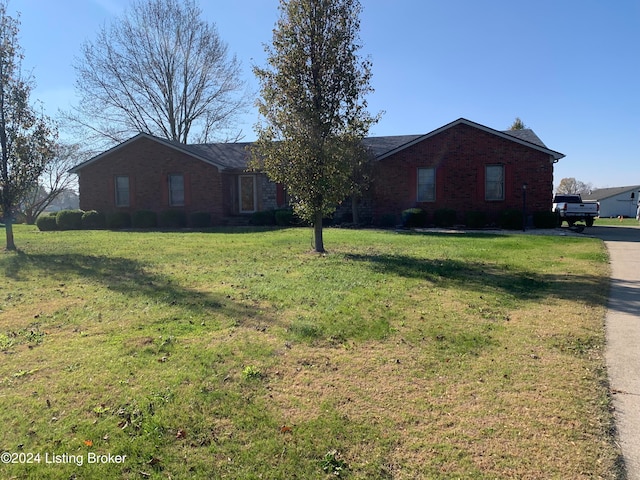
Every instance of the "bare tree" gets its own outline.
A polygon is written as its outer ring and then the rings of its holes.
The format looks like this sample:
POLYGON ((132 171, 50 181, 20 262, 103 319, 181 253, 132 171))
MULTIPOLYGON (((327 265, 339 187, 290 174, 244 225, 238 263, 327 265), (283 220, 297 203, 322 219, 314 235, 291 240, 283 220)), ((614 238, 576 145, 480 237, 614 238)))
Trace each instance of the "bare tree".
POLYGON ((80 96, 79 105, 65 115, 70 122, 104 143, 120 142, 133 135, 142 132, 183 143, 208 141, 227 137, 235 117, 246 105, 245 83, 240 80, 241 65, 235 56, 229 56, 227 44, 222 41, 213 23, 208 23, 201 18, 201 11, 194 0, 134 0, 122 18, 101 29, 92 43, 88 41, 83 45, 81 58, 77 59, 74 66, 77 73, 76 88, 80 96))
POLYGON ((57 130, 49 118, 37 112, 29 102, 33 84, 32 78, 23 76, 21 69, 22 52, 18 42, 19 20, 7 15, 7 1, 0 1, 0 192, 0 208, 4 217, 7 250, 16 250, 14 239, 12 224, 16 208, 20 202, 42 173, 48 161, 52 158, 57 137, 57 130))
POLYGON ((76 179, 76 175, 68 173, 70 169, 77 164, 80 156, 80 147, 76 144, 60 145, 56 148, 56 154, 54 158, 46 164, 43 172, 38 181, 26 194, 22 202, 22 212, 25 215, 27 224, 33 224, 38 216, 61 195, 65 192, 71 190, 75 187, 76 179))
POLYGON ((587 183, 577 180, 572 177, 567 178, 563 178, 560 182, 556 191, 556 193, 561 194, 588 194, 593 190, 593 186, 589 183, 587 183))

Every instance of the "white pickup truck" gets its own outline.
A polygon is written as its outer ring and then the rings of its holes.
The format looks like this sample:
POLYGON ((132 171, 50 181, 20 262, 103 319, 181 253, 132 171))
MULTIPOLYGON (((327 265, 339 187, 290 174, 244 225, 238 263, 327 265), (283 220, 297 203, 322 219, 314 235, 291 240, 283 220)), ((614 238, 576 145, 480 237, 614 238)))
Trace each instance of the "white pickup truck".
POLYGON ((599 203, 596 201, 583 201, 580 194, 563 194, 554 196, 552 210, 557 215, 558 223, 560 227, 565 220, 569 226, 573 226, 578 221, 584 221, 587 227, 592 227, 594 220, 599 214, 599 203))

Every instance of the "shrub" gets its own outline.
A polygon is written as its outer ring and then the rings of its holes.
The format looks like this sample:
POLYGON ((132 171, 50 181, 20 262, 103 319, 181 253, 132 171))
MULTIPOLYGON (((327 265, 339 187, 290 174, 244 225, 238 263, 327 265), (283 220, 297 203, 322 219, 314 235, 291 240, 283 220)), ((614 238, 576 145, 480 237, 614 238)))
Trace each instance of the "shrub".
POLYGON ((288 209, 280 209, 275 211, 275 221, 276 225, 281 226, 289 226, 293 224, 293 214, 292 210, 288 209))
POLYGON ((480 228, 484 227, 487 223, 487 216, 485 212, 475 211, 477 212, 466 212, 465 217, 465 225, 469 228, 480 228))
POLYGON ((274 210, 266 210, 264 211, 259 211, 252 214, 249 223, 256 226, 266 226, 275 225, 276 220, 275 219, 275 214, 274 210))
POLYGON ((159 218, 159 223, 161 227, 168 228, 182 228, 186 227, 186 215, 184 211, 176 210, 167 210, 160 213, 159 218))
POLYGON ((148 229, 157 227, 158 223, 157 213, 153 211, 145 210, 140 211, 136 211, 132 216, 131 221, 133 228, 148 229))
POLYGON ((511 230, 517 230, 522 228, 523 224, 522 211, 518 210, 506 210, 501 213, 499 221, 500 227, 504 229, 511 230))
POLYGON ((542 212, 535 212, 533 215, 533 223, 535 228, 539 228, 543 229, 550 228, 555 228, 557 225, 557 217, 556 213, 549 211, 544 211, 542 212))
POLYGON ((112 229, 120 229, 129 228, 131 225, 131 215, 127 212, 116 212, 107 216, 106 220, 106 224, 107 228, 112 229))
POLYGON ((196 212, 191 214, 190 219, 190 223, 191 227, 196 228, 209 228, 212 224, 211 215, 206 212, 196 212))
POLYGON ((56 223, 59 230, 77 230, 82 228, 82 220, 83 212, 80 210, 62 210, 56 213, 56 223))
POLYGON ((392 228, 396 226, 397 222, 397 218, 395 214, 386 214, 381 216, 378 222, 380 227, 383 228, 392 228))
POLYGON ((455 211, 451 209, 437 209, 434 214, 434 222, 437 227, 449 227, 453 226, 456 222, 457 216, 455 211))
POLYGON ((36 225, 40 231, 54 231, 58 229, 55 214, 51 215, 50 213, 45 215, 40 215, 36 220, 36 225))
POLYGON ((101 229, 105 228, 106 224, 106 218, 104 213, 98 212, 94 210, 83 212, 82 219, 82 227, 85 229, 101 229))
POLYGON ((426 226, 427 222, 427 212, 419 208, 413 208, 402 211, 402 223, 403 227, 408 228, 417 228, 426 226))

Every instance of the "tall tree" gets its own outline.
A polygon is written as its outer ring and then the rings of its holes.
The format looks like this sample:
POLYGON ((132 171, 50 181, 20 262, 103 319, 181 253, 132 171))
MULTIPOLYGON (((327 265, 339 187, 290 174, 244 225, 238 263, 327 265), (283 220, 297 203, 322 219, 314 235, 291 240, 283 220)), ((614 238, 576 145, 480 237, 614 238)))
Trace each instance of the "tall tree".
POLYGON ((510 127, 509 130, 522 130, 527 128, 527 127, 522 120, 518 117, 517 116, 513 123, 510 127))
POLYGON ((256 128, 258 139, 253 149, 254 165, 264 170, 272 180, 286 185, 297 214, 314 225, 314 245, 317 252, 324 252, 322 216, 331 214, 335 208, 353 189, 354 168, 363 162, 366 154, 361 142, 377 119, 368 113, 365 97, 370 92, 371 62, 358 56, 361 5, 358 0, 280 0, 280 17, 274 30, 272 46, 265 47, 268 67, 253 67, 261 85, 261 97, 258 101, 259 112, 263 120, 256 128))
POLYGON ((37 181, 49 160, 53 157, 57 133, 50 119, 43 115, 37 113, 29 101, 33 83, 32 77, 24 77, 21 70, 22 52, 18 43, 19 19, 7 15, 8 2, 0 0, 0 146, 1 150, 0 163, 0 206, 4 219, 6 235, 6 250, 15 250, 12 222, 15 208, 37 181))
POLYGON ((574 177, 562 178, 557 188, 556 193, 561 194, 586 194, 590 193, 593 189, 592 185, 575 179, 574 177))
POLYGON ((87 41, 82 47, 81 58, 76 60, 74 67, 77 74, 76 87, 81 102, 66 117, 73 125, 91 133, 91 138, 106 143, 119 142, 137 133, 144 132, 183 143, 206 142, 214 138, 222 139, 246 103, 244 83, 240 78, 241 65, 235 56, 230 56, 227 45, 220 37, 214 24, 202 20, 202 12, 193 0, 134 0, 125 14, 110 25, 102 28, 93 42, 87 41))

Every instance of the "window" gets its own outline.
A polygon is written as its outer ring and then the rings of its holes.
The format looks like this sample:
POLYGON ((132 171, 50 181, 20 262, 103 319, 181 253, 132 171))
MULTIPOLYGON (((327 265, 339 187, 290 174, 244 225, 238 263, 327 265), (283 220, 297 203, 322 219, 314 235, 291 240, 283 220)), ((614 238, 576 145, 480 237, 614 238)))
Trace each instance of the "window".
POLYGON ((184 176, 180 174, 173 174, 168 176, 169 190, 169 206, 184 206, 185 202, 184 176))
POLYGON ((504 165, 487 165, 485 172, 485 200, 494 201, 504 200, 504 165))
POLYGON ((115 176, 115 201, 116 207, 126 207, 130 206, 130 199, 129 176, 115 176))
POLYGON ((435 168, 418 168, 418 177, 417 200, 419 202, 431 202, 435 201, 435 168))
POLYGON ((241 175, 239 178, 239 208, 241 213, 256 212, 256 202, 255 195, 256 191, 255 184, 255 175, 241 175))

